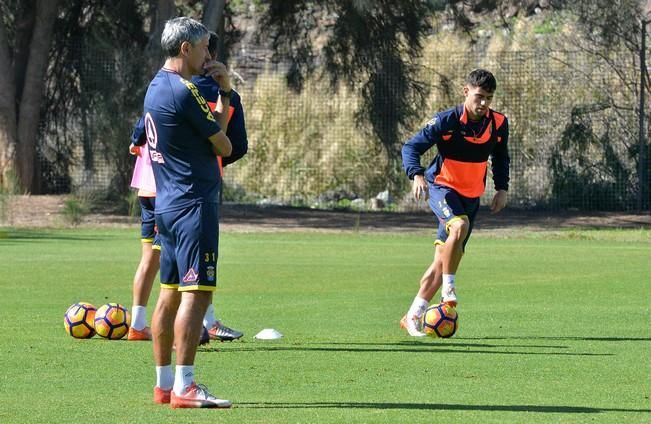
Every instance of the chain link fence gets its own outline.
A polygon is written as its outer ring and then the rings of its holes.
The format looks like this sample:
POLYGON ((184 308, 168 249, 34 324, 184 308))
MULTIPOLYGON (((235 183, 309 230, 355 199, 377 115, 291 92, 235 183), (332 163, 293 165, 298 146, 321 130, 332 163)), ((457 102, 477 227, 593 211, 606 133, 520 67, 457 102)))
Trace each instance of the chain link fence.
MULTIPOLYGON (((403 128, 394 153, 387 152, 373 136, 366 122, 355 117, 361 101, 359 93, 345 87, 334 89, 319 79, 309 80, 300 94, 286 88, 282 66, 273 63, 269 57, 251 51, 230 63, 236 73, 235 84, 244 104, 250 151, 246 157, 225 169, 225 201, 265 204, 278 204, 324 208, 343 207, 402 211, 417 207, 410 198, 410 185, 396 156, 400 144, 421 128, 435 112, 463 102, 462 88, 465 75, 474 67, 485 67, 495 74, 499 85, 491 107, 508 115, 510 127, 511 181, 509 205, 516 208, 552 210, 568 209, 625 211, 639 209, 640 183, 650 194, 651 177, 638 175, 639 123, 639 66, 630 55, 596 55, 583 52, 512 52, 477 56, 444 52, 428 52, 423 55, 420 79, 428 86, 427 106, 408 128, 403 128)), ((123 130, 105 141, 106 134, 94 134, 91 141, 72 143, 67 155, 69 164, 62 172, 51 159, 56 157, 45 136, 41 148, 41 169, 47 170, 50 192, 116 189, 126 191, 130 175, 123 175, 125 167, 114 165, 115 158, 97 155, 90 163, 84 149, 109 144, 122 145, 125 153, 129 142, 129 131, 123 130)), ((115 127, 128 128, 140 112, 133 109, 113 118, 132 122, 116 122, 115 127)), ((489 173, 483 204, 487 203, 494 193, 489 173)), ((386 96, 400 95, 389 81, 386 86, 386 96)), ((423 159, 424 166, 437 151, 434 147, 423 159)), ((651 202, 642 198, 642 209, 648 210, 651 202)))

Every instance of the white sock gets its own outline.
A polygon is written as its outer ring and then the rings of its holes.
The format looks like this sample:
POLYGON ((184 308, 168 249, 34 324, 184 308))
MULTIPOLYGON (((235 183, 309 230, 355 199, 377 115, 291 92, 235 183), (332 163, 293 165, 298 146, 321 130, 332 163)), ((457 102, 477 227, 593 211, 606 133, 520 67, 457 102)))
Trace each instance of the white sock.
POLYGON ((418 296, 416 296, 408 312, 408 317, 414 316, 418 316, 418 317, 422 316, 424 312, 428 306, 428 301, 418 296))
POLYGON ((442 286, 441 293, 444 300, 448 297, 449 294, 454 293, 455 293, 455 274, 443 274, 442 277, 442 286))
POLYGON ((176 395, 182 395, 185 391, 185 389, 191 385, 194 381, 194 365, 176 365, 176 373, 174 381, 173 390, 176 395))
POLYGON ((133 304, 131 312, 132 313, 131 318, 131 327, 136 330, 140 331, 146 327, 147 323, 146 306, 134 305, 133 304))
POLYGON ((210 329, 214 324, 216 320, 215 318, 214 311, 214 305, 210 304, 207 309, 203 320, 203 325, 208 329, 210 329))
POLYGON ((174 376, 171 364, 166 366, 156 366, 156 386, 164 390, 168 390, 172 388, 174 384, 174 376))

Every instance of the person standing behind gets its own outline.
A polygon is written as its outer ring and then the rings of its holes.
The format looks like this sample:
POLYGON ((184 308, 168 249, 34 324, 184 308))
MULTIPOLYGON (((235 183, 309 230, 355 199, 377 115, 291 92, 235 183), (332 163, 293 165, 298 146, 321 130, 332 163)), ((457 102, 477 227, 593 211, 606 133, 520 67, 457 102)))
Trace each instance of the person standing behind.
POLYGON ((144 101, 144 124, 157 187, 155 216, 161 242, 160 280, 161 288, 152 319, 153 346, 156 369, 155 403, 170 403, 171 408, 229 408, 232 402, 212 395, 205 386, 196 383, 194 364, 203 318, 217 282, 218 218, 218 197, 221 181, 215 155, 226 157, 232 152, 231 143, 222 129, 226 127, 229 98, 220 97, 218 110, 223 111, 214 114, 190 79, 194 75, 205 73, 215 78, 224 91, 230 91, 230 79, 225 66, 211 60, 208 50, 209 31, 200 23, 188 17, 178 17, 166 22, 161 39, 161 46, 167 57, 163 66, 150 83, 144 101), (176 368, 173 374, 171 365, 173 344, 176 350, 176 368))
POLYGON ((147 317, 146 308, 156 274, 159 268, 160 244, 155 225, 155 203, 156 187, 149 152, 146 144, 139 146, 139 138, 144 139, 144 131, 138 131, 142 124, 142 117, 136 125, 132 137, 132 143, 130 147, 130 153, 137 156, 131 183, 132 187, 138 189, 137 194, 141 209, 141 258, 134 277, 132 289, 132 297, 131 320, 127 340, 132 341, 146 341, 152 339, 151 330, 147 325, 147 317))
POLYGON ((442 301, 456 306, 458 301, 456 295, 455 276, 471 232, 484 190, 489 156, 491 160, 493 179, 496 191, 490 207, 492 213, 497 213, 506 206, 510 160, 507 147, 509 131, 507 117, 489 108, 496 88, 496 81, 492 73, 483 69, 475 69, 467 76, 463 90, 465 97, 464 104, 436 114, 422 130, 405 143, 402 149, 403 166, 408 177, 413 180, 412 191, 416 199, 429 199, 429 205, 439 221, 434 260, 421 278, 419 291, 407 313, 399 323, 411 336, 420 337, 425 335, 421 330, 421 318, 429 303, 441 286, 442 301), (438 153, 426 170, 420 163, 421 156, 436 144, 438 153))
MULTIPOLYGON (((223 91, 213 77, 205 75, 195 76, 191 79, 214 112, 216 109, 219 96, 228 96, 230 100, 228 115, 228 125, 225 131, 232 144, 232 154, 226 158, 218 157, 220 175, 223 177, 223 168, 242 158, 248 152, 248 139, 245 126, 244 112, 239 94, 233 88, 228 92, 223 91)), ((203 323, 211 340, 229 341, 236 340, 243 336, 242 332, 228 327, 215 317, 213 303, 211 302, 204 317, 203 323)), ((210 30, 209 45, 208 50, 212 59, 217 61, 218 35, 210 30)), ((219 195, 221 200, 223 189, 223 184, 219 195)))

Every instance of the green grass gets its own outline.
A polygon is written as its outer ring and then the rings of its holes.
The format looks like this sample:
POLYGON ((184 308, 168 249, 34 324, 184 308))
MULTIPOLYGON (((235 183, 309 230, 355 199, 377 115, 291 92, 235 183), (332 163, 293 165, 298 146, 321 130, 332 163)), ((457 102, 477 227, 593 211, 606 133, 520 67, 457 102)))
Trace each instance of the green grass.
POLYGON ((141 423, 182 422, 282 423, 342 422, 461 422, 465 423, 540 422, 651 422, 651 233, 647 231, 579 231, 513 234, 506 238, 478 232, 470 243, 458 277, 460 328, 454 339, 410 339, 399 330, 398 321, 414 297, 419 277, 431 258, 431 238, 425 235, 285 233, 222 234, 217 313, 226 323, 245 332, 244 341, 201 348, 197 358, 197 377, 217 394, 233 400, 236 407, 226 411, 202 410, 178 411, 150 403, 154 377, 151 344, 98 339, 76 340, 64 334, 62 316, 69 304, 86 300, 98 306, 111 300, 131 306, 131 282, 140 250, 138 229, 105 230, 4 230, 0 239, 0 338, 0 423, 92 421, 141 423), (252 336, 261 329, 272 327, 284 334, 283 340, 269 342, 255 341, 252 336))

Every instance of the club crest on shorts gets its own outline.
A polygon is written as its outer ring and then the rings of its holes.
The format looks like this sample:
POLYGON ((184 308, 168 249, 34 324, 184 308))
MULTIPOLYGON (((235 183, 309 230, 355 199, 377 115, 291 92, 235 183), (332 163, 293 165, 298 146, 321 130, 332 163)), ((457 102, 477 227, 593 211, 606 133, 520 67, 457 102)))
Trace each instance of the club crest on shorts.
POLYGON ((207 276, 207 280, 213 282, 211 281, 215 281, 215 267, 213 266, 208 266, 206 269, 207 276))
POLYGON ((186 283, 196 282, 198 279, 198 275, 194 269, 190 268, 187 272, 183 278, 183 282, 186 283))

